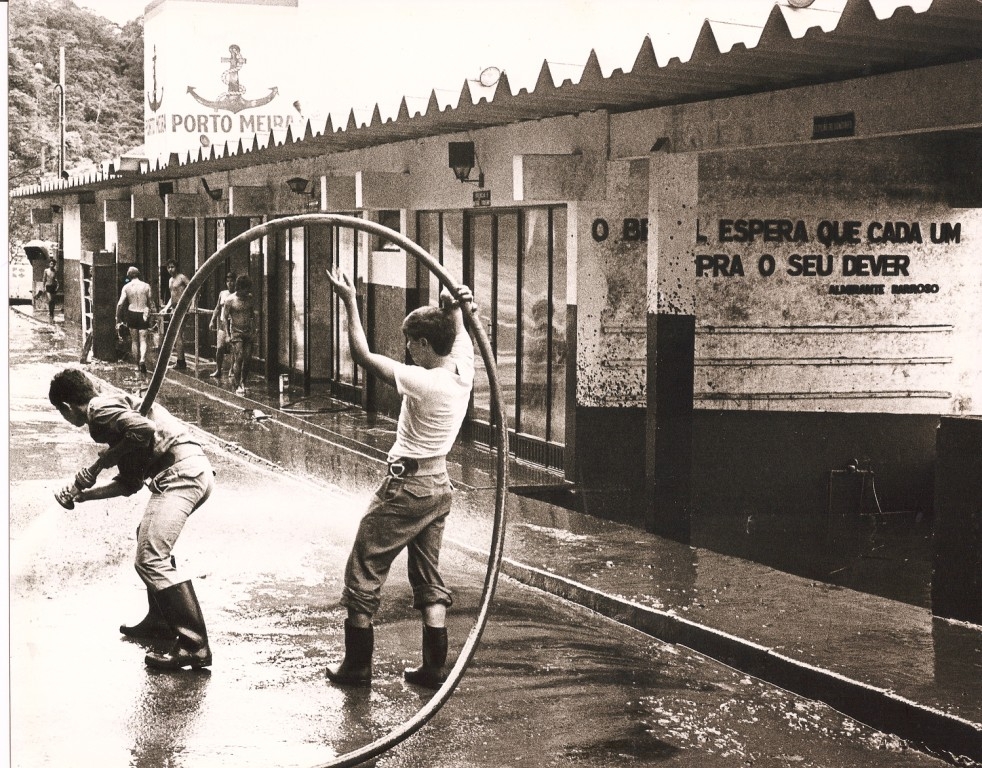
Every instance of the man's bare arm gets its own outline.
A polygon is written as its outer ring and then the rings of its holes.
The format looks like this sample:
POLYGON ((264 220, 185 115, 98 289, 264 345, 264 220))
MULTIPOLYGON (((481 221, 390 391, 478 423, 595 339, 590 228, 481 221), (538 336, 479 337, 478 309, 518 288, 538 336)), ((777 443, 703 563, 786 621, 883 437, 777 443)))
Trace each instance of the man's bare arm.
POLYGON ((357 298, 355 289, 347 276, 338 270, 334 273, 329 271, 327 275, 344 306, 348 317, 348 335, 351 352, 354 361, 392 386, 396 385, 395 373, 397 362, 386 356, 371 352, 357 306, 357 298))

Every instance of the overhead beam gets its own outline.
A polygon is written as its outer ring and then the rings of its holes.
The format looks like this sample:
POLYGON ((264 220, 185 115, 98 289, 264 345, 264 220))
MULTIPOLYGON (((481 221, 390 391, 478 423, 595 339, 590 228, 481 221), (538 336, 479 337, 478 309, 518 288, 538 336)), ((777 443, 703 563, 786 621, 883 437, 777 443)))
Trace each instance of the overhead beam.
POLYGON ((406 173, 398 173, 371 171, 358 171, 355 175, 355 207, 371 209, 396 209, 411 208, 411 198, 410 175, 406 173))
POLYGON ((164 218, 191 218, 215 215, 215 207, 208 196, 195 193, 173 193, 165 195, 164 201, 164 218))
POLYGON ((807 144, 823 141, 868 139, 951 130, 973 130, 982 127, 982 100, 952 98, 952 94, 975 92, 982 77, 982 59, 886 74, 864 79, 860 88, 855 81, 836 82, 779 91, 611 115, 611 158, 647 157, 658 138, 668 137, 670 152, 710 152, 807 144), (816 121, 847 113, 854 115, 854 128, 850 136, 813 139, 816 121))
POLYGON ((324 205, 326 211, 350 211, 356 208, 356 180, 354 175, 328 175, 323 177, 324 191, 324 205))
POLYGON ((132 209, 132 199, 126 199, 124 200, 105 200, 103 203, 103 220, 107 222, 112 222, 127 221, 131 219, 132 209))
POLYGON ((526 154, 513 156, 513 197, 516 202, 551 201, 560 200, 580 200, 587 185, 587 163, 582 153, 578 154, 526 154))
POLYGON ((272 190, 266 186, 229 186, 228 191, 228 216, 262 216, 272 214, 272 190))
POLYGON ((131 200, 131 214, 133 219, 159 219, 164 218, 164 202, 159 194, 133 193, 131 200))

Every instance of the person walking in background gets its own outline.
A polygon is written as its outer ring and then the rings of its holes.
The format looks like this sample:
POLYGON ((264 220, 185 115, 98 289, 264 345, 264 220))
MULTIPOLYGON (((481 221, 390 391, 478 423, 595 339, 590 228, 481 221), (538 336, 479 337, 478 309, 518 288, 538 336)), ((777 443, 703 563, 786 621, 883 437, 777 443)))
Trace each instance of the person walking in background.
POLYGON ((210 377, 220 381, 223 376, 224 360, 229 344, 227 325, 221 321, 225 303, 235 291, 236 277, 234 271, 226 274, 226 288, 220 292, 217 303, 210 320, 210 327, 216 331, 216 351, 215 355, 216 369, 210 377))
MULTIPOLYGON (((417 308, 404 319, 402 329, 412 365, 371 352, 358 312, 355 289, 347 276, 339 271, 327 274, 347 313, 349 343, 354 361, 392 387, 402 396, 395 441, 387 457, 388 473, 363 516, 346 566, 341 604, 348 609, 344 629, 345 654, 340 664, 329 666, 325 674, 338 685, 366 685, 371 681, 374 644, 373 617, 380 605, 381 591, 394 558, 404 549, 408 549, 408 576, 413 592, 413 607, 420 611, 422 626, 422 666, 404 671, 406 681, 435 690, 445 681, 448 640, 445 620, 452 598, 439 573, 438 564, 446 517, 450 513, 453 487, 447 474, 446 457, 455 441, 467 411, 474 379, 474 351, 458 305, 446 290, 441 295, 441 306, 417 308)), ((467 286, 458 287, 459 296, 470 303, 473 294, 467 286)))
POLYGON ((257 319, 254 299, 252 293, 252 282, 248 275, 239 275, 235 282, 235 292, 224 303, 223 315, 232 354, 231 382, 236 388, 236 394, 243 396, 246 392, 245 386, 247 379, 249 362, 252 356, 257 335, 257 319))
MULTIPOLYGON (((187 276, 180 272, 177 263, 173 260, 169 260, 166 265, 167 270, 170 276, 168 281, 169 295, 168 300, 162 309, 162 314, 173 314, 174 308, 183 295, 189 282, 187 276)), ((175 337, 174 348, 177 358, 175 368, 179 370, 186 370, 187 366, 184 349, 183 330, 175 337)))
POLYGON ((151 315, 155 306, 152 298, 150 285, 142 280, 138 268, 132 266, 127 269, 127 279, 122 289, 116 310, 116 323, 125 325, 129 331, 133 359, 140 373, 147 373, 146 363, 151 315))
POLYGON ((49 319, 53 324, 55 315, 55 304, 57 292, 60 286, 57 277, 57 262, 55 258, 51 258, 47 267, 43 273, 43 289, 46 299, 49 316, 49 319))
POLYGON ((145 417, 139 413, 139 400, 126 393, 99 395, 93 381, 80 369, 68 368, 55 375, 49 386, 49 400, 73 427, 87 426, 93 441, 106 445, 95 462, 77 473, 74 483, 56 496, 65 508, 75 508, 73 504, 132 495, 146 482, 151 494, 137 531, 135 569, 147 588, 148 615, 135 626, 120 626, 120 633, 137 639, 173 641, 171 649, 164 653, 152 651, 144 657, 150 667, 173 670, 211 666, 212 660, 204 619, 191 581, 178 573, 171 553, 190 515, 208 499, 214 486, 214 472, 200 444, 194 439, 186 425, 156 402, 145 417), (98 474, 115 465, 119 473, 109 482, 96 486, 98 474))

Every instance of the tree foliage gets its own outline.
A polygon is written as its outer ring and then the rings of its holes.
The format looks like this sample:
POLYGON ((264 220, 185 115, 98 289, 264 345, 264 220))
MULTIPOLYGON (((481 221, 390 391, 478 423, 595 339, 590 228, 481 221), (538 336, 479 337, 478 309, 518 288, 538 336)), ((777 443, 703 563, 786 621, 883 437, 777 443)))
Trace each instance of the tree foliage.
MULTIPOLYGON (((8 8, 8 177, 11 188, 57 177, 60 138, 58 82, 59 78, 59 47, 65 47, 65 170, 70 176, 99 166, 101 162, 143 143, 143 33, 142 16, 122 27, 75 4, 72 0, 10 0, 8 8)), ((20 221, 11 208, 11 240, 20 221)))

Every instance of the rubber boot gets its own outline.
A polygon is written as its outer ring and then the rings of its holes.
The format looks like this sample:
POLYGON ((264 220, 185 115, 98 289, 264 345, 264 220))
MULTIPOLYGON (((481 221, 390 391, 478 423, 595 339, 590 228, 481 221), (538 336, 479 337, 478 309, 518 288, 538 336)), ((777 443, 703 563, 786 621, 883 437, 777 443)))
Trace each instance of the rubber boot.
POLYGON ((204 619, 190 579, 154 593, 162 614, 178 637, 170 652, 164 653, 151 652, 146 655, 145 664, 160 669, 178 670, 189 666, 194 669, 210 666, 212 661, 204 619))
POLYGON ((346 619, 344 624, 345 646, 345 655, 340 664, 327 667, 326 674, 330 681, 339 685, 366 685, 370 683, 372 676, 372 659, 374 647, 374 631, 372 626, 365 628, 357 627, 346 619))
POLYGON ((176 635, 161 611, 153 592, 147 586, 148 613, 140 622, 132 626, 122 625, 119 628, 120 633, 128 637, 139 640, 150 640, 171 639, 176 635))
POLYGON ((448 636, 446 627, 432 627, 424 624, 422 631, 422 654, 423 662, 421 666, 413 669, 405 669, 404 674, 406 681, 426 688, 437 689, 447 680, 446 662, 448 649, 448 636))

